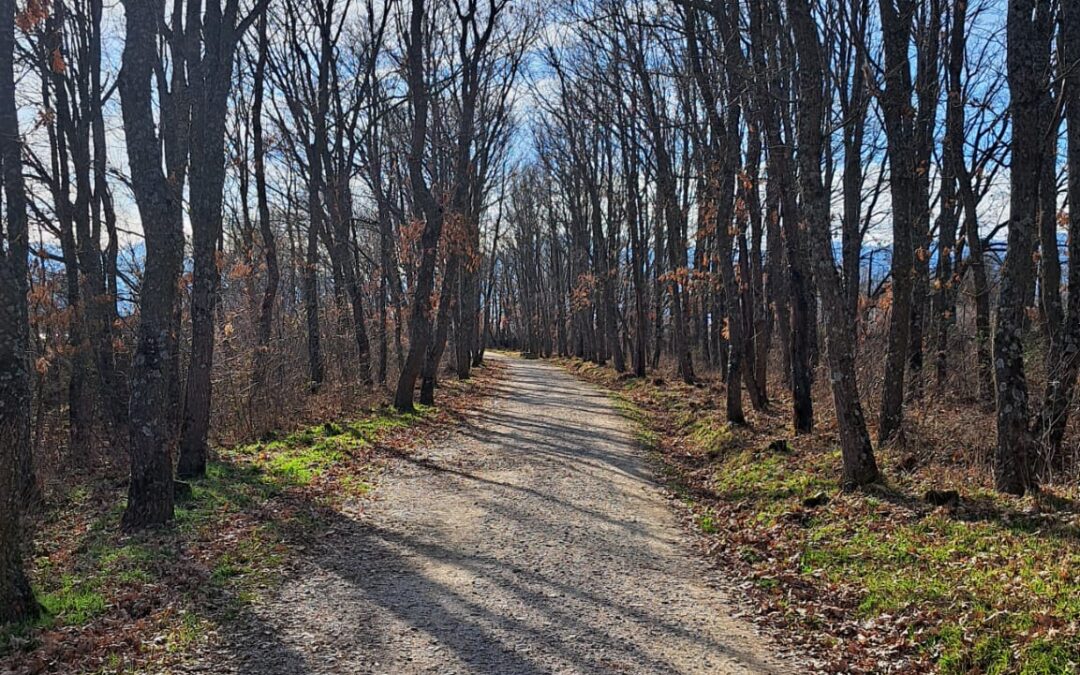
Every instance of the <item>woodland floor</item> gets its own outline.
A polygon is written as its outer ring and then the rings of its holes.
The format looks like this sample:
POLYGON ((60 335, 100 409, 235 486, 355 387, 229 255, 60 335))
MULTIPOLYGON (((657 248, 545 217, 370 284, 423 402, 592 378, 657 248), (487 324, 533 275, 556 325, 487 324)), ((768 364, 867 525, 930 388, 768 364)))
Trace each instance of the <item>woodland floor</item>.
POLYGON ((597 364, 567 359, 558 362, 575 374, 608 390, 622 413, 635 422, 639 444, 659 460, 667 487, 681 499, 684 519, 694 524, 703 553, 725 570, 743 604, 754 608, 753 620, 768 627, 780 641, 814 658, 814 669, 831 673, 903 673, 1060 675, 1080 673, 1080 494, 1073 479, 1044 484, 1040 493, 1020 499, 995 493, 986 458, 992 455, 993 417, 972 402, 929 393, 906 410, 905 441, 877 450, 883 480, 861 491, 842 492, 839 483, 841 460, 825 377, 818 377, 814 408, 820 417, 814 433, 791 436, 790 404, 779 381, 770 390, 776 397, 766 411, 747 410, 748 426, 732 428, 722 414, 725 389, 714 373, 707 373, 692 387, 659 372, 651 378, 633 378, 597 364))
POLYGON ((753 673, 796 672, 794 662, 738 614, 722 588, 710 581, 713 572, 691 546, 671 504, 656 484, 650 463, 636 440, 634 427, 602 392, 548 363, 495 357, 505 366, 493 396, 460 429, 437 443, 405 453, 387 466, 370 498, 336 511, 320 536, 275 589, 220 629, 219 643, 179 668, 181 672, 288 673, 753 673))
POLYGON ((378 404, 298 431, 268 434, 257 443, 218 449, 206 477, 193 483, 171 526, 130 535, 118 530, 125 483, 122 473, 89 474, 52 495, 37 527, 30 573, 45 614, 36 622, 0 631, 0 673, 506 673, 1014 673, 1049 675, 1080 672, 1080 495, 1074 487, 1049 485, 1036 497, 1008 498, 992 492, 980 442, 992 420, 969 404, 929 398, 909 411, 908 443, 879 452, 886 480, 866 492, 841 493, 837 481, 840 459, 828 409, 816 433, 791 438, 783 392, 767 411, 748 411, 750 426, 734 430, 722 422, 722 383, 709 376, 693 387, 661 376, 635 379, 583 361, 542 362, 495 355, 467 382, 445 379, 437 407, 404 416, 378 404))

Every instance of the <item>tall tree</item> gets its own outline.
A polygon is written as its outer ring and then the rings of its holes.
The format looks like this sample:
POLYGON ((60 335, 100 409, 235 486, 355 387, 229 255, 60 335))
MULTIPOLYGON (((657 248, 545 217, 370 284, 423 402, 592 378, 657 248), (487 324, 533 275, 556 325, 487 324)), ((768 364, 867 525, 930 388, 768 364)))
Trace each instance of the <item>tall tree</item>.
POLYGON ((0 624, 33 618, 39 611, 23 567, 24 534, 22 514, 33 480, 31 469, 29 327, 27 304, 28 280, 29 238, 22 159, 22 146, 15 95, 14 58, 14 22, 16 9, 14 0, 0 0, 0 164, 6 211, 0 255, 0 403, 0 624))
POLYGON ((158 40, 165 21, 160 4, 134 0, 124 0, 126 34, 119 85, 127 151, 132 174, 132 186, 145 237, 144 273, 139 290, 139 321, 138 336, 130 373, 131 395, 129 408, 131 477, 123 523, 128 529, 167 522, 173 517, 172 426, 167 415, 175 355, 174 314, 183 255, 182 197, 187 169, 189 117, 184 61, 191 46, 182 34, 183 2, 175 3, 172 14, 173 33, 168 37, 173 62, 170 91, 160 94, 161 118, 160 131, 155 123, 153 83, 159 70, 158 40))
MULTIPOLYGON (((1077 67, 1080 62, 1080 3, 1076 0, 1063 0, 1060 5, 1061 16, 1061 68, 1065 82, 1063 91, 1067 133, 1067 150, 1068 170, 1067 199, 1069 207, 1068 230, 1067 300, 1064 315, 1057 324, 1048 324, 1051 334, 1047 360, 1048 370, 1046 387, 1036 429, 1038 434, 1040 465, 1053 471, 1063 464, 1062 445, 1069 414, 1069 405, 1080 368, 1080 209, 1075 205, 1080 205, 1080 72, 1077 67), (1072 210, 1078 210, 1078 216, 1072 216, 1072 210)), ((1043 235, 1040 265, 1047 267, 1056 267, 1060 277, 1060 261, 1058 256, 1056 218, 1049 232, 1043 235)), ((1061 305, 1059 285, 1052 284, 1044 275, 1042 292, 1056 295, 1056 302, 1061 305)))
POLYGON ((839 103, 843 127, 843 165, 842 188, 843 193, 842 246, 843 273, 845 300, 852 319, 858 316, 860 272, 863 245, 862 210, 864 180, 863 155, 867 117, 870 106, 870 90, 866 81, 868 66, 866 38, 870 12, 869 0, 839 0, 838 7, 842 23, 835 28, 838 52, 835 76, 839 79, 839 103))
POLYGON ((270 0, 259 0, 248 15, 241 16, 240 0, 207 0, 200 11, 201 1, 189 2, 185 31, 192 35, 186 61, 190 102, 190 219, 193 237, 193 286, 191 302, 192 341, 176 474, 183 479, 205 475, 212 395, 211 369, 213 364, 215 308, 220 277, 216 253, 222 236, 225 171, 225 127, 236 49, 246 30, 267 5, 270 0))
POLYGON ((964 107, 962 88, 963 69, 965 58, 965 42, 964 35, 967 4, 965 0, 958 0, 952 4, 950 24, 948 30, 948 51, 946 69, 946 84, 947 90, 945 132, 942 150, 942 159, 940 207, 938 219, 939 240, 934 288, 934 303, 936 322, 936 376, 938 389, 944 388, 949 366, 949 331, 955 323, 956 303, 956 283, 953 264, 961 206, 957 191, 957 179, 963 161, 964 107))
POLYGON ((915 43, 917 54, 916 75, 914 87, 918 107, 913 122, 915 172, 913 179, 912 225, 913 267, 910 310, 910 329, 907 361, 910 374, 909 396, 919 396, 923 390, 924 340, 927 330, 927 301, 930 287, 929 274, 931 255, 931 205, 930 201, 931 179, 931 159, 935 138, 935 130, 939 109, 940 87, 940 59, 942 0, 924 0, 917 11, 915 43))
POLYGON ((906 367, 911 328, 911 307, 914 264, 913 231, 915 224, 916 180, 915 123, 912 100, 913 86, 910 61, 912 27, 916 6, 914 0, 879 0, 884 48, 884 90, 880 97, 886 130, 890 178, 892 234, 891 308, 889 318, 889 334, 878 431, 880 444, 892 440, 901 432, 906 367))
POLYGON ((1050 46, 1053 28, 1052 11, 1049 0, 1009 0, 1007 17, 1007 66, 1012 124, 1010 186, 1010 211, 1006 259, 1002 269, 998 312, 993 344, 997 409, 997 446, 995 456, 995 483, 1000 491, 1020 495, 1037 484, 1033 469, 1033 449, 1029 423, 1028 386, 1024 370, 1024 339, 1026 310, 1031 299, 1027 291, 1034 277, 1033 258, 1041 176, 1047 146, 1045 139, 1053 112, 1048 104, 1051 72, 1050 46))
POLYGON ((252 372, 253 396, 261 394, 266 380, 268 364, 268 354, 273 324, 273 315, 280 279, 280 273, 275 236, 272 228, 266 174, 266 141, 263 130, 263 110, 265 95, 266 73, 269 48, 266 11, 258 19, 256 64, 254 71, 252 121, 252 131, 254 146, 254 169, 256 185, 258 218, 267 274, 266 283, 260 306, 252 372))
POLYGON ((657 88, 653 73, 647 64, 647 43, 644 30, 626 16, 623 20, 627 37, 628 62, 640 88, 640 102, 655 164, 657 211, 665 228, 664 236, 667 272, 663 281, 668 290, 671 306, 672 344, 680 377, 687 383, 694 383, 695 376, 687 326, 684 285, 688 276, 685 231, 685 213, 681 207, 678 190, 676 167, 670 145, 669 125, 666 119, 663 94, 657 88))
MULTIPOLYGON (((489 0, 482 9, 478 0, 455 0, 457 79, 461 81, 456 102, 457 119, 449 140, 452 149, 450 179, 447 187, 449 212, 445 217, 447 253, 439 301, 439 310, 434 338, 430 344, 422 367, 421 404, 434 404, 434 390, 451 322, 456 316, 457 340, 463 351, 458 359, 459 375, 466 376, 471 361, 466 357, 470 332, 463 322, 464 315, 471 311, 471 303, 461 289, 470 285, 468 268, 478 255, 476 236, 480 214, 473 199, 484 192, 482 166, 484 159, 479 152, 477 120, 485 94, 491 93, 489 78, 495 63, 491 52, 497 25, 509 0, 489 0)), ((498 124, 499 119, 487 119, 488 124, 498 124)), ((516 74, 516 65, 509 78, 516 74)), ((498 92, 505 97, 509 91, 498 92)))
MULTIPOLYGON (((784 313, 778 321, 782 331, 790 318, 790 357, 788 361, 793 402, 793 427, 798 434, 813 430, 814 414, 812 397, 811 344, 814 340, 813 315, 811 310, 812 276, 805 234, 800 227, 801 219, 790 134, 785 139, 785 127, 778 101, 788 100, 782 84, 778 42, 779 32, 776 5, 762 6, 758 3, 750 3, 750 29, 754 99, 759 121, 764 131, 768 151, 766 163, 770 189, 769 196, 773 203, 770 220, 773 227, 778 214, 782 226, 775 231, 782 243, 783 259, 778 256, 773 260, 775 270, 783 264, 787 269, 785 285, 775 297, 777 313, 784 313), (784 289, 790 293, 790 315, 785 306, 784 289)), ((774 239, 769 246, 779 243, 774 239)))
POLYGON ((424 224, 420 240, 421 256, 411 303, 409 327, 410 335, 408 355, 399 375, 394 402, 395 407, 402 411, 412 411, 414 407, 415 386, 432 338, 431 296, 434 286, 436 258, 444 220, 443 208, 432 192, 425 175, 424 162, 428 129, 429 91, 424 65, 425 41, 425 0, 412 0, 406 42, 406 63, 408 98, 413 115, 408 160, 408 167, 415 217, 423 218, 424 224))
POLYGON ((853 338, 853 320, 835 264, 829 222, 829 198, 822 179, 821 167, 823 128, 826 104, 823 96, 825 63, 817 27, 811 9, 811 0, 788 0, 788 11, 798 57, 797 68, 799 106, 797 119, 799 150, 799 185, 806 228, 814 249, 815 277, 824 305, 830 379, 840 434, 843 465, 843 485, 848 488, 875 482, 879 475, 861 405, 856 378, 853 338))
MULTIPOLYGON (((727 315, 724 320, 728 335, 726 415, 729 422, 738 425, 746 424, 742 403, 745 322, 741 306, 740 290, 732 260, 732 231, 736 226, 733 221, 735 177, 739 151, 738 132, 740 111, 736 102, 729 102, 727 120, 721 118, 721 110, 710 76, 704 69, 700 52, 696 10, 690 9, 685 12, 685 24, 691 67, 709 119, 710 141, 706 154, 708 165, 706 176, 707 223, 702 223, 706 230, 714 232, 716 239, 716 255, 726 302, 727 315)), ((738 43, 727 42, 724 49, 742 49, 738 43)))

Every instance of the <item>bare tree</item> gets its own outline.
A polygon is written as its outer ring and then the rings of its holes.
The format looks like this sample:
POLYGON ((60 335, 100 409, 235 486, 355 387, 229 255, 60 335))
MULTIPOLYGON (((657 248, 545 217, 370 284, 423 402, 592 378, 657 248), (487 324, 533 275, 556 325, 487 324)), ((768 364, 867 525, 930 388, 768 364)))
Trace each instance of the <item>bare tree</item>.
POLYGON ((191 359, 188 370, 177 469, 177 475, 183 479, 205 475, 212 396, 211 383, 214 348, 214 325, 219 276, 216 254, 222 234, 225 169, 225 127, 236 50, 246 30, 267 5, 270 0, 259 0, 249 14, 241 16, 240 0, 206 0, 200 17, 199 1, 190 4, 184 30, 193 35, 189 40, 193 46, 187 53, 188 84, 190 101, 190 218, 193 236, 193 287, 191 305, 192 337, 191 359))
POLYGON ((1050 45, 1053 29, 1051 4, 1045 0, 1009 0, 1007 21, 1008 47, 1007 57, 1012 125, 1008 251, 1002 271, 998 313, 993 345, 997 399, 997 448, 995 456, 995 479, 998 490, 1019 495, 1035 486, 1032 439, 1029 427, 1028 385, 1024 370, 1024 335, 1026 309, 1031 298, 1026 291, 1034 275, 1032 255, 1035 240, 1041 173, 1045 160, 1045 138, 1053 112, 1049 105, 1050 45))
POLYGON ((174 62, 169 90, 161 96, 160 131, 155 123, 153 85, 158 70, 160 29, 165 22, 160 6, 138 0, 125 0, 126 37, 119 85, 129 163, 132 171, 132 186, 143 227, 146 245, 144 273, 139 292, 139 333, 131 370, 131 398, 129 407, 131 475, 123 524, 130 529, 165 522, 173 518, 172 425, 163 411, 170 409, 170 391, 175 355, 174 315, 177 285, 183 258, 182 196, 188 164, 188 94, 182 65, 191 46, 182 32, 183 3, 174 3, 169 46, 174 62))
POLYGON ((399 376, 394 401, 396 409, 411 412, 414 408, 415 385, 432 339, 432 323, 430 297, 434 287, 436 258, 444 220, 444 210, 432 193, 424 172, 424 161, 428 128, 428 87, 424 66, 426 12, 424 0, 412 0, 408 32, 406 36, 406 64, 409 101, 413 115, 408 165, 415 214, 425 220, 420 242, 421 256, 411 303, 409 352, 399 376))
POLYGON ((912 0, 881 0, 879 4, 884 46, 884 89, 880 96, 887 134, 890 178, 892 230, 892 300, 889 324, 889 334, 878 436, 880 443, 891 441, 901 431, 904 385, 911 328, 912 285, 914 266, 914 249, 913 230, 916 218, 916 161, 915 134, 912 97, 913 91, 910 62, 911 35, 916 5, 912 0))
MULTIPOLYGON (((1046 387, 1036 428, 1038 435, 1040 465, 1049 470, 1059 469, 1063 461, 1062 444, 1069 413, 1068 403, 1074 390, 1080 365, 1080 218, 1070 217, 1068 223, 1067 305, 1060 322, 1046 323, 1050 328, 1050 347, 1047 358, 1048 370, 1046 387)), ((1060 47, 1061 52, 1060 67, 1065 81, 1063 91, 1067 133, 1067 152, 1068 168, 1067 201, 1071 209, 1080 202, 1080 73, 1076 70, 1080 59, 1080 4, 1074 0, 1063 0, 1060 5, 1062 20, 1060 47)), ((1047 235, 1042 238, 1041 266, 1056 270, 1060 278, 1060 260, 1058 256, 1055 217, 1047 235)), ((1043 292, 1053 294, 1059 309, 1061 304, 1059 287, 1043 276, 1043 292)))
POLYGON ((256 185, 259 228, 262 242, 267 273, 266 283, 260 306, 252 371, 253 396, 259 395, 265 383, 268 365, 267 358, 272 329, 274 307, 280 281, 280 275, 276 241, 272 227, 266 176, 266 141, 263 129, 263 119, 268 51, 267 19, 265 10, 258 20, 257 52, 253 86, 252 131, 254 147, 254 169, 256 185))
POLYGON ((874 482, 879 476, 870 438, 867 432, 856 380, 852 325, 854 318, 850 313, 834 260, 829 224, 828 195, 821 176, 822 133, 825 111, 823 76, 825 62, 809 0, 788 0, 788 11, 798 56, 798 91, 800 103, 797 121, 799 146, 799 184, 806 227, 815 252, 815 278, 825 307, 830 378, 840 434, 843 463, 843 485, 850 488, 874 482))
POLYGON ((30 436, 30 395, 29 328, 27 304, 29 237, 21 153, 22 147, 15 96, 14 59, 14 23, 16 6, 13 0, 0 0, 0 163, 5 204, 5 224, 0 252, 0 374, 0 462, 0 624, 33 618, 39 611, 23 567, 24 535, 22 513, 33 484, 30 436))

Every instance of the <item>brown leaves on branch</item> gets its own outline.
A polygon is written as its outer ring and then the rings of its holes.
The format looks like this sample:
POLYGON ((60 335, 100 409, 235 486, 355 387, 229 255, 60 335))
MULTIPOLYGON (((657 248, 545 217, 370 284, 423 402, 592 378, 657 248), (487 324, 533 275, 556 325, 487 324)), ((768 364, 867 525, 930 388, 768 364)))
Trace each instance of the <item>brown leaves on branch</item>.
POLYGON ((66 63, 62 54, 59 48, 53 50, 51 57, 51 67, 54 73, 61 74, 65 73, 67 69, 66 63))
POLYGON ((577 282, 571 293, 571 307, 576 311, 580 311, 588 308, 593 305, 593 296, 597 287, 597 281, 595 276, 590 273, 583 273, 578 276, 577 282))
POLYGON ((27 0, 26 4, 22 11, 17 12, 15 20, 16 26, 26 34, 45 21, 50 16, 49 3, 44 0, 27 0))

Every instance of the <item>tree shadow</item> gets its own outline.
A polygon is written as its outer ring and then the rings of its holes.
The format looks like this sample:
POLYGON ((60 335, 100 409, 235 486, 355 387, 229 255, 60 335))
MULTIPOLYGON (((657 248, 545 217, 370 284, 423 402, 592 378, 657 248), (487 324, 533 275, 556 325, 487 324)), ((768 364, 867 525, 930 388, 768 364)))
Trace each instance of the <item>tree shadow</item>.
MULTIPOLYGON (((454 659, 472 672, 538 674, 569 667, 576 672, 601 672, 620 667, 608 661, 610 651, 599 648, 605 646, 620 651, 624 668, 637 672, 677 673, 681 670, 642 644, 627 643, 611 632, 611 626, 590 623, 586 615, 595 610, 610 616, 613 627, 627 622, 650 626, 650 636, 654 641, 702 646, 710 653, 739 661, 758 671, 769 671, 769 665, 704 631, 675 622, 648 607, 638 607, 563 579, 553 572, 513 565, 498 555, 465 552, 395 530, 368 525, 338 515, 332 523, 333 537, 324 541, 312 563, 350 586, 348 593, 363 607, 356 612, 373 616, 380 611, 395 620, 390 623, 424 633, 452 652, 454 659), (431 563, 445 570, 449 578, 462 573, 476 580, 480 587, 469 594, 463 588, 429 576, 431 563), (481 602, 496 592, 504 602, 481 602)), ((379 629, 361 623, 357 628, 360 642, 372 649, 372 658, 394 659, 392 654, 379 654, 378 647, 387 647, 379 629)), ((534 528, 547 529, 551 524, 533 523, 534 528)), ((524 514, 506 514, 521 522, 524 514)))
POLYGON ((315 522, 297 536, 313 544, 297 567, 267 599, 267 607, 242 606, 232 621, 219 621, 226 658, 222 671, 239 673, 400 672, 424 669, 529 675, 553 672, 615 672, 679 673, 688 653, 701 655, 700 670, 713 673, 734 660, 759 673, 774 669, 734 639, 718 633, 713 623, 692 621, 685 611, 696 596, 664 588, 661 602, 640 595, 639 590, 678 586, 686 561, 633 515, 632 506, 658 485, 621 420, 602 394, 585 394, 544 374, 546 366, 530 362, 515 370, 514 386, 502 386, 495 396, 543 413, 525 419, 495 405, 468 416, 452 442, 474 444, 481 452, 451 454, 445 462, 437 451, 425 456, 385 449, 410 470, 401 480, 427 481, 402 494, 417 497, 438 484, 476 514, 473 522, 446 522, 439 503, 424 498, 376 521, 319 508, 315 522), (597 483, 597 494, 567 495, 540 487, 578 479, 597 483), (498 477, 523 462, 535 473, 533 482, 518 485, 498 477), (564 409, 596 416, 588 429, 559 419, 564 409), (540 388, 580 400, 580 405, 562 404, 535 392, 540 388), (316 654, 304 643, 313 636, 330 641, 316 654), (447 534, 457 526, 475 528, 453 540, 447 534), (494 466, 477 470, 470 462, 494 459, 494 466), (604 557, 601 563, 580 556, 604 557))

